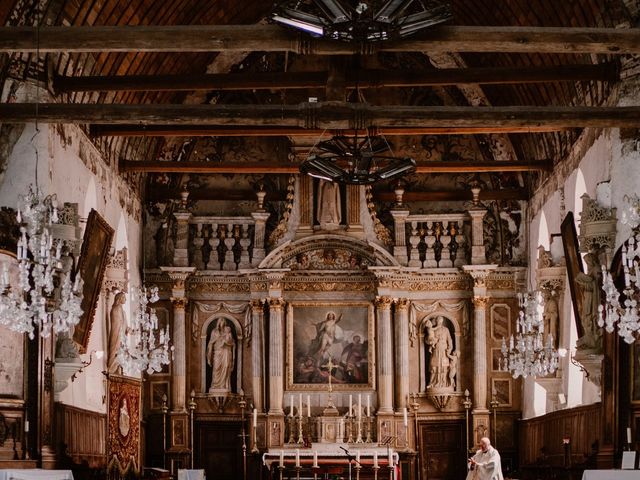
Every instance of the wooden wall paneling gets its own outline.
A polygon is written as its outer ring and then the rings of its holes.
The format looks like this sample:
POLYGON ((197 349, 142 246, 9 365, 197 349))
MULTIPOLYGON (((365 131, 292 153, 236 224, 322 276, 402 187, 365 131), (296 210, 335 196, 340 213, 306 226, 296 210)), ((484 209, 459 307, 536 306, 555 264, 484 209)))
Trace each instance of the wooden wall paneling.
POLYGON ((56 422, 56 445, 62 450, 58 453, 77 464, 87 463, 92 468, 104 468, 106 464, 106 414, 86 410, 56 402, 55 406, 56 422))

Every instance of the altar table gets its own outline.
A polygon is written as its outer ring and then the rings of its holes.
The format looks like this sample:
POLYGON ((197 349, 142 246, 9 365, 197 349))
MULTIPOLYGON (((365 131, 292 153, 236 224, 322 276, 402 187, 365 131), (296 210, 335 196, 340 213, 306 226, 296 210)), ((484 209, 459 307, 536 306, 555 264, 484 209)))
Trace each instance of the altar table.
POLYGON ((585 470, 582 477, 582 480, 640 480, 640 470, 585 470))
POLYGON ((0 470, 0 480, 74 480, 71 470, 56 470, 34 469, 6 469, 4 470, 0 470))

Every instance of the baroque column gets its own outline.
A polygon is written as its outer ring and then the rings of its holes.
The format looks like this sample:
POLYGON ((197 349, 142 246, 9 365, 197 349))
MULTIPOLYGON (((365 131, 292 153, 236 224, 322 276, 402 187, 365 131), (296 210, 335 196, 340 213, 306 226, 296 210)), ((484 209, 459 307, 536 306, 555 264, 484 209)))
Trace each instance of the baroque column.
POLYGON ((407 396, 409 392, 409 319, 408 315, 409 303, 409 299, 398 299, 395 304, 395 377, 396 381, 395 390, 395 403, 397 410, 407 406, 407 396))
POLYGON ((285 303, 282 298, 270 298, 269 301, 269 414, 279 415, 283 415, 283 392, 284 370, 284 348, 283 341, 284 307, 285 303))
POLYGON ((376 312, 377 363, 378 365, 377 372, 378 376, 377 380, 378 392, 378 413, 393 413, 393 383, 392 350, 391 311, 392 298, 385 296, 381 297, 377 297, 375 302, 376 312))
POLYGON ((254 406, 261 413, 264 407, 263 402, 263 367, 262 363, 263 347, 263 341, 262 343, 263 333, 264 317, 263 302, 259 300, 252 300, 251 304, 252 324, 251 348, 252 362, 252 395, 254 406))

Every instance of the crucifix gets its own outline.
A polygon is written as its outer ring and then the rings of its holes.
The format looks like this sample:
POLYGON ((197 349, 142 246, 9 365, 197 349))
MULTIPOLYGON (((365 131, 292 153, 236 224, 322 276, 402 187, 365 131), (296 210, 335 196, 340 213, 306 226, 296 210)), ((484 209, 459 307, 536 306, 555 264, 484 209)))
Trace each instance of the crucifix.
POLYGON ((333 404, 332 397, 332 371, 337 365, 332 362, 332 358, 330 355, 328 362, 324 365, 322 365, 322 368, 327 368, 329 373, 328 380, 328 393, 329 391, 327 409, 335 409, 335 405, 333 404))

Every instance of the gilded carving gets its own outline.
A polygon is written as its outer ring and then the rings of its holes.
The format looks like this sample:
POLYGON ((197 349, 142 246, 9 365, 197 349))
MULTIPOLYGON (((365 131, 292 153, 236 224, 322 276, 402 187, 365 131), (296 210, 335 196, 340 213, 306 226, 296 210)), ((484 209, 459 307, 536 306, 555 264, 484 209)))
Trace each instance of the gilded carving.
POLYGON ((485 309, 488 303, 489 299, 489 297, 483 296, 476 296, 471 300, 473 301, 474 309, 478 310, 482 309, 485 309))
POLYGON ((409 304, 409 300, 405 298, 400 298, 395 301, 396 309, 399 310, 408 310, 409 304))
POLYGON ((321 291, 325 292, 336 291, 370 291, 374 289, 374 286, 372 282, 350 282, 323 281, 319 282, 287 282, 285 285, 285 291, 321 291))
POLYGON ((515 290, 515 283, 513 278, 489 278, 486 282, 486 287, 491 290, 515 290))
POLYGON ((376 297, 375 302, 374 301, 376 308, 381 309, 390 309, 393 301, 391 297, 385 296, 378 296, 380 297, 376 297))
POLYGON ((269 308, 272 309, 280 309, 284 307, 286 303, 283 298, 269 298, 268 303, 269 301, 269 308))
POLYGON ((187 307, 188 299, 184 297, 171 297, 171 300, 174 310, 183 310, 187 307))
POLYGON ((246 282, 191 282, 189 285, 189 292, 194 293, 220 293, 243 292, 250 292, 250 284, 246 282))

